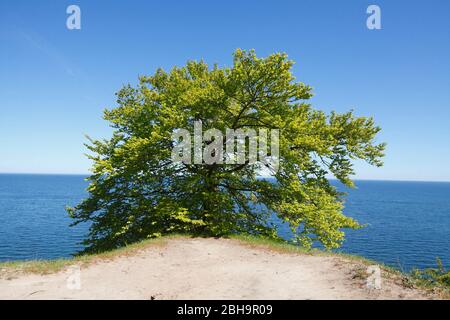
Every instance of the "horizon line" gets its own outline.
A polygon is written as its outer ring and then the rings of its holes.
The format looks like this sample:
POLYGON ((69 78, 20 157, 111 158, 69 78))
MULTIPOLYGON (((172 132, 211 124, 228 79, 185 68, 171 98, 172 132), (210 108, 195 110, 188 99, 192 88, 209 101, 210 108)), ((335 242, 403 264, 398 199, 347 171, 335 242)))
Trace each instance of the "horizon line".
MULTIPOLYGON (((374 178, 376 179, 366 178, 353 178, 350 180, 357 181, 376 181, 399 182, 423 182, 446 183, 450 183, 450 180, 427 180, 411 179, 379 178, 380 179, 374 178)), ((0 172, 0 175, 54 175, 67 176, 84 176, 86 177, 92 175, 92 173, 63 173, 55 172, 57 173, 37 172, 0 172)), ((327 180, 339 180, 336 178, 330 178, 327 180)), ((271 176, 257 176, 266 178, 271 176)))

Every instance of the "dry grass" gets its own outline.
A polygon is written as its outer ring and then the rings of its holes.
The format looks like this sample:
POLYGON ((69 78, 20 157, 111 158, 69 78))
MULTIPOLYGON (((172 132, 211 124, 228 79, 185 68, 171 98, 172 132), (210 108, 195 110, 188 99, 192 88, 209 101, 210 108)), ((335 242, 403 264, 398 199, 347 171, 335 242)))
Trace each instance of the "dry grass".
POLYGON ((141 251, 150 247, 161 246, 165 245, 169 239, 182 236, 178 235, 172 235, 166 237, 149 239, 120 248, 102 253, 77 256, 70 258, 65 258, 50 260, 34 260, 16 261, 0 262, 0 278, 13 278, 20 274, 32 273, 35 274, 49 274, 59 272, 72 265, 87 266, 94 263, 111 260, 121 257, 134 255, 141 251))

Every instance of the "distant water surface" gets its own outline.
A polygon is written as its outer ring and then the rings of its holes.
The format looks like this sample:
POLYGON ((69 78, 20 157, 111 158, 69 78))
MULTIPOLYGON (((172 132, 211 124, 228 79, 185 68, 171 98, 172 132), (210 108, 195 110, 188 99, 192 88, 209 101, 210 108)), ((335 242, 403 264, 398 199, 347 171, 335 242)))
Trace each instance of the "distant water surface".
POLYGON ((360 255, 380 261, 407 271, 414 267, 426 268, 436 266, 436 257, 440 257, 446 266, 450 268, 450 183, 434 182, 367 181, 357 181, 358 189, 350 191, 347 199, 345 212, 367 226, 363 229, 349 231, 342 251, 360 255))
MULTIPOLYGON (((364 229, 347 231, 347 239, 341 251, 360 255, 406 270, 416 267, 423 268, 435 266, 435 258, 440 257, 448 267, 450 260, 450 183, 371 181, 356 181, 358 189, 350 190, 347 199, 345 213, 368 225, 364 229)), ((26 175, 0 174, 0 261, 23 259, 43 259, 67 257, 82 248, 79 243, 84 237, 87 231, 87 226, 68 227, 71 221, 65 210, 66 205, 74 205, 87 196, 86 190, 87 184, 83 176, 67 175, 26 175)), ((280 232, 286 237, 290 237, 285 228, 281 227, 280 232)))
POLYGON ((69 227, 71 220, 65 210, 66 206, 74 205, 87 196, 85 189, 88 185, 83 176, 73 175, 40 175, 18 174, 0 174, 0 261, 23 259, 45 259, 67 257, 83 247, 79 244, 86 234, 87 226, 69 227))

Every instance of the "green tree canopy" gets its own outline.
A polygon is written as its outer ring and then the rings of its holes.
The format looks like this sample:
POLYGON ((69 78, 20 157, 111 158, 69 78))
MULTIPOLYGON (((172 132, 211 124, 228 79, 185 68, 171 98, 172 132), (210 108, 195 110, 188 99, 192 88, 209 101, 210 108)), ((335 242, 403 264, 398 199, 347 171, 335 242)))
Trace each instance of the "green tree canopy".
POLYGON ((104 111, 104 117, 115 130, 109 140, 92 140, 86 145, 90 152, 88 156, 93 161, 92 174, 89 178, 89 197, 73 208, 67 209, 76 224, 87 221, 92 223, 85 243, 87 252, 106 250, 147 238, 175 232, 220 236, 235 233, 244 233, 276 237, 276 225, 272 224, 274 214, 289 225, 298 241, 307 247, 317 240, 328 248, 338 247, 344 239, 343 228, 359 228, 359 223, 343 214, 343 195, 328 181, 327 176, 334 176, 347 186, 352 186, 353 160, 360 159, 380 167, 385 145, 374 142, 379 129, 371 118, 356 117, 350 112, 342 114, 332 113, 328 115, 311 107, 307 100, 312 96, 310 87, 295 80, 291 71, 293 63, 286 55, 277 53, 264 58, 258 58, 253 51, 236 50, 231 68, 208 67, 204 62, 189 61, 184 67, 174 67, 169 73, 158 69, 154 75, 140 77, 138 87, 126 86, 117 93, 117 107, 104 111), (215 128, 224 132, 226 128, 237 129, 279 129, 279 170, 272 170, 273 179, 259 179, 262 163, 226 164, 200 164, 176 163, 170 158, 175 144, 172 133, 181 128, 193 131, 194 121, 202 121, 203 130, 215 128))

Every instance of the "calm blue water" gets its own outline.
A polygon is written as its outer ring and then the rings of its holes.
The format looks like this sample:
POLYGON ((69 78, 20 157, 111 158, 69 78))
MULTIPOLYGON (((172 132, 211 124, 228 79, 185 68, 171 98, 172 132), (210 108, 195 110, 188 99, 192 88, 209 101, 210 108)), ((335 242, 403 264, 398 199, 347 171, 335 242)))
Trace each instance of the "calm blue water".
POLYGON ((436 257, 440 257, 446 267, 450 267, 450 183, 428 182, 397 182, 375 181, 357 181, 358 189, 350 191, 346 204, 346 214, 355 218, 361 223, 369 224, 364 229, 348 231, 347 240, 341 251, 357 254, 380 261, 407 271, 414 267, 424 268, 436 266, 436 257))
POLYGON ((67 175, 20 175, 0 174, 0 261, 23 259, 31 259, 67 257, 81 248, 79 243, 83 238, 87 230, 86 226, 69 227, 71 220, 65 210, 66 205, 75 205, 86 196, 87 183, 83 176, 67 175))
MULTIPOLYGON (((342 251, 361 255, 406 270, 416 267, 423 268, 435 266, 435 257, 440 256, 448 267, 450 262, 450 183, 363 181, 357 181, 357 190, 351 190, 347 199, 345 213, 368 225, 360 230, 349 230, 342 251)), ((85 189, 87 185, 82 176, 48 175, 0 175, 0 261, 22 259, 67 257, 81 248, 78 243, 82 240, 87 230, 87 226, 69 227, 70 221, 65 210, 65 205, 74 205, 86 196, 85 189)))
MULTIPOLYGON (((344 244, 338 251, 355 254, 378 261, 405 271, 410 271, 413 267, 421 268, 436 267, 436 257, 441 258, 446 268, 450 267, 450 183, 428 182, 372 181, 356 181, 356 189, 343 188, 336 180, 332 182, 339 190, 347 192, 346 202, 344 212, 366 226, 358 230, 346 230, 346 240, 344 244)), ((280 235, 288 240, 292 234, 287 226, 282 226, 279 231, 280 235)))

